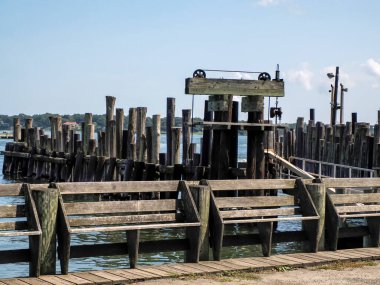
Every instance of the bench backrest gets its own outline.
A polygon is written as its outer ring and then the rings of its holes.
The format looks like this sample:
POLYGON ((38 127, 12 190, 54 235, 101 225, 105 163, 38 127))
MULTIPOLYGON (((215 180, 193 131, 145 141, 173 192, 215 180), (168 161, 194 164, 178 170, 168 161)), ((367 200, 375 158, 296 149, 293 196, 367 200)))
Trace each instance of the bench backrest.
POLYGON ((212 191, 218 191, 253 190, 251 191, 260 190, 266 190, 289 189, 294 189, 295 185, 295 179, 275 179, 277 180, 271 179, 243 179, 239 180, 204 180, 200 184, 209 185, 212 191))

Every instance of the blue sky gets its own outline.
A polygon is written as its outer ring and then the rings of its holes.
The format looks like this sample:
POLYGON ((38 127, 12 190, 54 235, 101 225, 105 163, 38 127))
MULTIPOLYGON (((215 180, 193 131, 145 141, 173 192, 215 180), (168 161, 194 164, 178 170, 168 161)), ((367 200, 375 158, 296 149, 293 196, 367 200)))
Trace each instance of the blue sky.
MULTIPOLYGON (((166 1, 126 0, 122 1, 70 0, 61 1, 13 0, 0 0, 0 114, 11 114, 25 113, 29 114, 50 112, 65 114, 91 112, 98 114, 105 113, 105 94, 117 97, 116 106, 126 110, 131 107, 148 106, 148 115, 160 113, 164 117, 166 97, 176 97, 178 117, 182 108, 191 108, 191 97, 184 94, 184 82, 197 68, 266 71, 274 75, 276 64, 280 64, 281 73, 286 83, 285 97, 278 100, 284 111, 283 122, 295 122, 297 116, 303 116, 308 120, 309 108, 315 108, 317 120, 329 122, 330 107, 328 90, 331 82, 325 74, 335 70, 335 66, 340 66, 342 83, 347 87, 345 119, 350 119, 351 112, 358 112, 358 120, 376 123, 380 102, 380 21, 378 16, 380 1, 322 0, 264 0, 166 1)), ((195 100, 195 115, 202 115, 205 96, 197 96, 195 100)), ((247 75, 229 74, 230 78, 239 78, 247 75)), ((217 77, 221 74, 208 74, 217 77)))

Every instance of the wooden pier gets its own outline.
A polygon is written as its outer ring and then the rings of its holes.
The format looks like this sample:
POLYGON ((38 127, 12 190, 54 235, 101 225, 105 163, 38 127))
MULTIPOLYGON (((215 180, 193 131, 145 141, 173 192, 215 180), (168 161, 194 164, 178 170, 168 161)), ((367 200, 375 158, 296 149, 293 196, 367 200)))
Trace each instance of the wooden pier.
POLYGON ((24 285, 28 284, 51 285, 80 285, 109 284, 126 284, 141 281, 169 278, 176 278, 189 275, 193 276, 213 273, 235 271, 252 271, 256 272, 284 267, 302 268, 338 262, 373 260, 380 260, 380 248, 364 248, 362 249, 350 249, 334 251, 326 251, 315 253, 303 253, 285 254, 265 257, 225 259, 222 261, 203 261, 196 264, 192 263, 186 263, 170 264, 155 266, 141 266, 137 269, 116 269, 71 273, 67 275, 46 275, 35 278, 16 278, 0 279, 0 285, 24 285))

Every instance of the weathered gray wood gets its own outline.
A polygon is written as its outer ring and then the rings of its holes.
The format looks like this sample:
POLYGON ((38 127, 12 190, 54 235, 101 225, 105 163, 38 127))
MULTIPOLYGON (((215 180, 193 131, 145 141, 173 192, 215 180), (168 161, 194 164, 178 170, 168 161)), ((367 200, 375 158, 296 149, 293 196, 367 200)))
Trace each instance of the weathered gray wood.
POLYGON ((210 186, 202 186, 198 185, 196 186, 190 186, 190 191, 194 199, 195 204, 196 204, 200 219, 201 225, 200 234, 201 238, 200 243, 201 244, 200 251, 200 255, 199 259, 203 261, 209 260, 209 226, 210 204, 210 186))
POLYGON ((235 219, 239 218, 260 217, 265 221, 265 217, 280 216, 293 215, 298 214, 298 213, 297 209, 293 208, 276 208, 272 209, 266 209, 244 210, 237 210, 221 211, 222 218, 225 219, 230 219, 234 218, 235 219))
POLYGON ((200 217, 197 210, 196 211, 196 206, 190 191, 188 184, 184 181, 180 181, 179 186, 179 190, 181 191, 181 195, 183 200, 183 205, 186 217, 186 223, 198 224, 200 226, 190 227, 186 227, 186 236, 189 241, 190 246, 188 251, 187 249, 185 258, 186 262, 196 263, 199 262, 200 253, 201 245, 201 226, 200 217))
POLYGON ((324 184, 322 183, 313 183, 307 185, 307 189, 315 206, 317 212, 320 218, 319 223, 319 227, 317 232, 317 236, 318 250, 324 250, 325 248, 325 221, 326 199, 326 188, 324 184))
POLYGON ((380 185, 380 178, 334 178, 336 179, 328 178, 323 178, 322 180, 324 184, 325 184, 327 188, 362 188, 375 187, 379 187, 380 185))
POLYGON ((213 192, 211 192, 210 209, 210 226, 211 230, 210 233, 212 250, 213 252, 213 256, 214 260, 221 260, 221 251, 223 244, 223 240, 224 226, 220 211, 219 210, 216 204, 215 199, 213 192))
POLYGON ((172 149, 172 128, 175 127, 175 98, 167 98, 166 122, 166 132, 167 150, 166 165, 173 165, 172 156, 173 158, 172 149))
POLYGON ((257 225, 259 230, 259 234, 261 241, 263 255, 267 257, 270 256, 271 252, 272 242, 273 222, 265 222, 261 223, 258 223, 257 225))
POLYGON ((137 110, 137 115, 136 136, 136 150, 137 160, 140 162, 145 162, 146 158, 146 118, 147 108, 145 107, 138 107, 137 110))
POLYGON ((59 194, 58 209, 57 231, 58 245, 58 257, 60 261, 61 271, 62 274, 68 274, 69 270, 70 247, 70 227, 68 217, 64 207, 63 197, 59 194))
POLYGON ((180 214, 170 213, 172 214, 154 214, 138 215, 120 216, 98 217, 74 218, 70 219, 70 227, 81 226, 108 225, 119 224, 128 224, 132 223, 134 224, 145 223, 166 222, 170 222, 183 221, 183 216, 180 214))
POLYGON ((267 80, 255 80, 221 79, 197 78, 187 78, 186 81, 185 94, 204 95, 230 95, 230 94, 242 96, 273 96, 280 97, 284 96, 284 82, 273 81, 267 80))
POLYGON ((171 142, 172 149, 171 154, 172 152, 172 156, 171 163, 175 165, 180 163, 180 142, 181 132, 181 128, 177 127, 173 127, 172 130, 172 136, 171 134, 172 140, 172 144, 171 142))
POLYGON ((159 162, 160 145, 161 131, 161 119, 159 114, 157 114, 152 116, 152 126, 153 132, 152 151, 152 163, 158 164, 159 162))
POLYGON ((330 250, 336 251, 337 249, 339 233, 339 220, 340 222, 339 216, 335 209, 334 204, 331 198, 331 195, 327 194, 326 199, 326 247, 330 250))
POLYGON ((108 213, 135 212, 167 211, 173 211, 177 209, 177 200, 173 199, 166 199, 162 200, 149 200, 127 201, 113 201, 91 202, 79 202, 65 203, 65 210, 68 215, 87 214, 104 214, 108 213))
POLYGON ((251 190, 274 189, 293 189, 295 185, 295 179, 274 179, 276 180, 270 179, 250 180, 241 179, 243 180, 207 180, 210 186, 212 191, 240 190, 251 190))
POLYGON ((140 231, 138 230, 134 230, 132 231, 127 231, 127 238, 128 252, 130 264, 130 268, 136 268, 138 258, 139 246, 140 231))
POLYGON ((25 205, 0 205, 0 218, 9 218, 24 217, 26 213, 25 212, 25 205))
POLYGON ((34 189, 32 193, 35 201, 38 215, 41 226, 43 230, 41 238, 41 265, 40 270, 41 274, 55 274, 56 270, 56 232, 57 222, 58 200, 58 190, 54 188, 50 188, 46 189, 34 189))
POLYGON ((118 158, 122 158, 122 150, 123 136, 124 116, 124 110, 121 108, 116 108, 116 157, 118 158))
POLYGON ((109 156, 110 150, 110 143, 109 145, 110 139, 110 130, 109 121, 114 120, 114 110, 116 98, 112 96, 106 96, 106 128, 105 147, 105 151, 104 155, 107 156, 109 156))
POLYGON ((359 194, 331 194, 330 197, 334 204, 339 204, 360 203, 380 203, 380 193, 363 193, 359 194))
POLYGON ((136 131, 137 113, 137 109, 135 108, 131 108, 130 107, 129 112, 128 121, 129 119, 128 126, 128 138, 127 143, 128 141, 127 155, 127 159, 136 160, 136 150, 133 146, 137 145, 136 144, 135 137, 136 131))
POLYGON ((379 217, 380 215, 380 205, 367 205, 359 206, 361 205, 349 206, 339 206, 335 205, 336 211, 337 209, 338 214, 345 213, 351 213, 370 212, 379 212, 379 217))
POLYGON ((99 188, 99 183, 93 182, 66 183, 57 183, 57 187, 58 186, 62 195, 73 194, 79 194, 114 193, 119 193, 158 192, 173 192, 177 191, 179 181, 125 181, 123 182, 103 182, 99 188))
POLYGON ((192 159, 193 158, 189 156, 189 151, 191 136, 191 130, 190 126, 191 122, 191 109, 185 109, 183 110, 182 111, 182 164, 187 164, 188 159, 192 159))
POLYGON ((266 207, 287 206, 291 206, 295 205, 295 200, 294 196, 273 196, 269 198, 265 196, 263 197, 258 196, 252 197, 222 197, 220 199, 218 196, 215 200, 218 208, 237 208, 260 207, 266 207))
POLYGON ((3 196, 19 196, 23 194, 24 192, 21 183, 17 183, 13 184, 0 184, 0 197, 3 196))

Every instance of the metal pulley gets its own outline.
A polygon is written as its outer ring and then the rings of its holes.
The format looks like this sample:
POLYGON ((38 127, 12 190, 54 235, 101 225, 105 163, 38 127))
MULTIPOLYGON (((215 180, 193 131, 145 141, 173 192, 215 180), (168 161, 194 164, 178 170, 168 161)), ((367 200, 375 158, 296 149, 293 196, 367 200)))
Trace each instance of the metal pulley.
POLYGON ((205 71, 201 69, 198 69, 194 71, 193 74, 193 78, 206 78, 206 73, 205 71))
POLYGON ((270 74, 266 72, 263 72, 259 74, 258 79, 259 80, 264 80, 262 81, 271 80, 271 78, 270 74))

